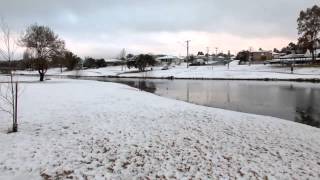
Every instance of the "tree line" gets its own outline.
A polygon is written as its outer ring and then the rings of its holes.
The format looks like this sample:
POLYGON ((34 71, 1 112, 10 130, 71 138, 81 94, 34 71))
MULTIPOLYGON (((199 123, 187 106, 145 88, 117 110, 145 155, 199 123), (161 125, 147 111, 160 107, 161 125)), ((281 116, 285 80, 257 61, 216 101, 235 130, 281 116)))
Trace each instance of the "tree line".
MULTIPOLYGON (((279 50, 275 48, 272 50, 276 53, 290 54, 292 53, 299 54, 303 54, 307 52, 309 50, 312 55, 312 59, 314 63, 315 61, 317 56, 315 53, 317 48, 320 48, 320 39, 319 35, 320 31, 320 7, 316 5, 312 7, 301 11, 297 19, 297 27, 299 38, 298 38, 296 43, 292 42, 291 42, 285 47, 279 50)), ((250 55, 250 51, 246 50, 239 52, 237 56, 237 59, 244 61, 248 61, 250 55)))

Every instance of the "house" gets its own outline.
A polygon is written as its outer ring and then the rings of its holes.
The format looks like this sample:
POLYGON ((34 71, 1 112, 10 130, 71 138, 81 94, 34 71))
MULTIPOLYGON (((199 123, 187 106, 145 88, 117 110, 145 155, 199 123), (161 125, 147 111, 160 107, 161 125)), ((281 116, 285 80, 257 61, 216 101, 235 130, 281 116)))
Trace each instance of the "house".
POLYGON ((156 58, 156 62, 157 61, 162 64, 173 64, 171 63, 177 64, 181 62, 181 59, 176 56, 164 55, 166 56, 163 56, 156 58))
POLYGON ((277 59, 281 58, 281 57, 286 55, 286 53, 279 53, 273 52, 272 55, 272 59, 277 59))
POLYGON ((106 59, 105 61, 107 66, 114 66, 121 65, 125 63, 126 62, 118 59, 106 59))
POLYGON ((204 65, 205 63, 205 59, 201 58, 195 58, 192 63, 194 65, 204 65))
POLYGON ((272 60, 273 57, 272 52, 273 51, 265 51, 261 50, 259 51, 255 51, 251 52, 252 61, 261 61, 272 60))

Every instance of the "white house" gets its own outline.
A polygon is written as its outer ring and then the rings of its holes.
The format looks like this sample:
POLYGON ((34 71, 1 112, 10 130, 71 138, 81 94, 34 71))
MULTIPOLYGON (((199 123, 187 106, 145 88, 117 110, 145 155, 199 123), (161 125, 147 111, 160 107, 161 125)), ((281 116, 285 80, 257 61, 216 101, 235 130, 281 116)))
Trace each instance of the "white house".
POLYGON ((162 64, 173 64, 171 63, 177 64, 181 62, 181 59, 176 56, 173 56, 167 55, 165 56, 164 56, 156 58, 156 62, 157 61, 162 64))

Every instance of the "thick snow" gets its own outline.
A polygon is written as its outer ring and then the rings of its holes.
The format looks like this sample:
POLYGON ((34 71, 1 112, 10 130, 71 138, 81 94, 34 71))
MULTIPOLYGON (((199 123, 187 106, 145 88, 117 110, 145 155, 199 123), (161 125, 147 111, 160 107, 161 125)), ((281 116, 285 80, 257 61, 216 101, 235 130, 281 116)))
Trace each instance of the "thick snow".
POLYGON ((293 74, 291 74, 291 69, 287 67, 276 66, 270 65, 262 65, 264 64, 250 66, 246 65, 238 65, 237 61, 230 63, 229 70, 227 66, 189 66, 189 68, 186 67, 186 64, 174 67, 168 70, 155 69, 146 73, 135 73, 123 74, 119 76, 126 76, 149 77, 166 77, 173 76, 177 78, 210 78, 233 79, 262 79, 266 78, 275 79, 297 79, 301 78, 306 79, 320 79, 320 68, 304 67, 296 67, 293 74))
MULTIPOLYGON (((64 68, 62 69, 62 73, 60 68, 56 68, 48 69, 47 74, 50 75, 71 75, 76 76, 74 75, 81 76, 107 76, 112 75, 110 76, 115 76, 122 73, 126 72, 137 71, 137 69, 129 69, 125 66, 109 66, 104 68, 90 69, 82 70, 66 71, 66 69, 64 68)), ((15 73, 20 74, 25 74, 38 75, 38 72, 36 71, 18 71, 15 73)))
POLYGON ((274 118, 222 110, 190 104, 153 95, 124 85, 102 82, 75 80, 59 80, 53 79, 42 83, 33 83, 19 84, 23 91, 19 100, 19 133, 5 134, 11 122, 4 113, 0 113, 1 120, 0 131, 0 179, 39 179, 44 178, 105 179, 134 179, 138 178, 153 179, 236 179, 320 179, 320 130, 309 126, 274 118))
MULTIPOLYGON (((130 69, 124 68, 120 66, 115 66, 97 69, 91 69, 76 71, 65 71, 61 73, 59 69, 53 69, 49 70, 47 74, 56 75, 70 75, 93 76, 109 76, 136 77, 150 77, 165 78, 171 76, 178 78, 210 78, 233 79, 263 79, 267 78, 272 79, 279 79, 283 80, 288 79, 320 79, 320 67, 295 67, 292 75, 290 67, 286 67, 271 65, 262 65, 264 64, 250 66, 246 65, 238 65, 238 61, 234 61, 230 63, 229 70, 227 66, 190 66, 188 69, 186 64, 184 62, 183 64, 170 67, 169 70, 162 70, 161 71, 162 67, 152 67, 153 71, 137 73, 137 69, 130 69)), ((37 74, 37 72, 21 71, 17 73, 30 74, 37 74)))

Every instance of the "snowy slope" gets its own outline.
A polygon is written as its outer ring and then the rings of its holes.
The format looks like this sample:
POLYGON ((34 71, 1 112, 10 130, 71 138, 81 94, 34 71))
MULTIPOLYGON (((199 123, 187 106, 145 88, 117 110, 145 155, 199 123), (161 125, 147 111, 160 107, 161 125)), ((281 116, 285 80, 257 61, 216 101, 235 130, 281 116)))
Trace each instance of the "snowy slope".
POLYGON ((204 78, 239 79, 262 79, 266 78, 273 79, 297 79, 301 78, 306 79, 320 79, 320 68, 314 68, 298 67, 294 69, 294 73, 292 75, 290 68, 286 67, 273 66, 269 65, 253 65, 249 66, 247 65, 243 65, 231 64, 229 67, 225 66, 191 66, 187 69, 186 66, 187 65, 177 66, 168 70, 155 69, 155 70, 145 73, 137 73, 123 74, 119 76, 136 77, 166 77, 173 76, 176 78, 204 78))
POLYGON ((0 179, 39 179, 43 178, 106 179, 133 179, 137 178, 154 179, 188 179, 192 178, 213 179, 250 179, 316 179, 320 179, 320 129, 279 119, 268 117, 235 112, 199 106, 156 96, 124 85, 102 82, 75 80, 51 80, 43 83, 25 84, 21 85, 23 92, 20 98, 20 128, 18 133, 10 134, 5 133, 10 123, 7 116, 0 112, 1 121, 0 130, 0 179))

